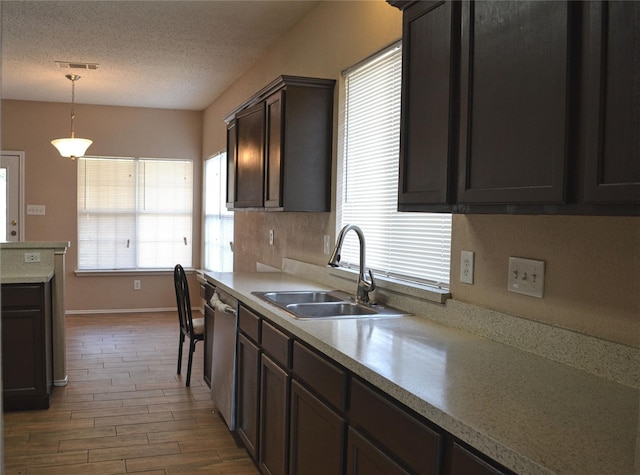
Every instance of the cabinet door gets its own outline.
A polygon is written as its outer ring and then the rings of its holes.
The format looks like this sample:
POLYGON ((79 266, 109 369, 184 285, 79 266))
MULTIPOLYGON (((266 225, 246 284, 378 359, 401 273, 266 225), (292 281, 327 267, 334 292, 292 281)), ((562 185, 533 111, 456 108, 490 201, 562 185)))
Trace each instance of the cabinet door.
POLYGON ((448 203, 452 193, 449 185, 452 174, 455 156, 454 102, 457 97, 457 66, 453 59, 459 43, 459 6, 457 2, 417 2, 403 13, 403 64, 401 146, 399 181, 399 210, 409 210, 417 205, 448 203))
POLYGON ((237 431, 253 458, 257 459, 258 422, 259 406, 260 352, 259 348, 240 332, 238 339, 237 370, 237 431))
POLYGON ((349 429, 347 448, 347 464, 346 475, 409 475, 409 472, 406 471, 360 434, 352 428, 349 429))
POLYGON ((586 168, 585 201, 595 203, 626 203, 631 204, 640 202, 640 34, 640 2, 597 2, 588 2, 587 58, 588 78, 585 90, 587 103, 586 146, 586 168))
POLYGON ((3 405, 5 410, 44 409, 49 408, 49 396, 53 385, 51 317, 51 283, 42 284, 12 284, 2 285, 1 294, 2 309, 1 314, 2 379, 3 405))
POLYGON ((236 198, 236 175, 237 153, 237 132, 236 121, 234 120, 227 125, 227 188, 226 207, 229 209, 234 209, 236 198))
POLYGON ((308 391, 301 386, 296 380, 291 383, 291 426, 290 439, 291 443, 290 456, 290 475, 338 475, 343 473, 344 459, 345 422, 341 417, 308 391))
POLYGON ((236 149, 235 207, 263 207, 264 155, 264 101, 254 106, 238 114, 236 118, 236 136, 237 140, 236 149))
POLYGON ((458 203, 514 204, 523 203, 564 203, 566 190, 565 168, 567 164, 569 128, 569 72, 570 56, 569 41, 571 9, 566 1, 501 1, 497 2, 465 2, 462 13, 461 90, 458 203))
POLYGON ((39 309, 20 309, 10 310, 2 309, 2 369, 4 397, 25 396, 43 393, 45 384, 44 339, 43 318, 39 309))
POLYGON ((265 169, 265 207, 282 207, 282 195, 281 186, 282 182, 283 130, 282 115, 284 95, 284 91, 280 91, 270 96, 266 101, 266 146, 265 169))
POLYGON ((260 414, 259 433, 259 467, 262 472, 269 475, 283 475, 287 473, 288 448, 289 398, 290 375, 262 353, 261 360, 260 414))

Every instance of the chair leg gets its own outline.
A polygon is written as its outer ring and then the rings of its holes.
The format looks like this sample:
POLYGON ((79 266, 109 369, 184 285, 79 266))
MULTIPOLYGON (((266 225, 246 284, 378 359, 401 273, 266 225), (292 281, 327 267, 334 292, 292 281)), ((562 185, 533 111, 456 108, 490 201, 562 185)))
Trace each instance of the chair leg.
POLYGON ((182 332, 180 332, 179 345, 178 357, 177 370, 177 374, 180 375, 181 373, 182 354, 183 350, 183 344, 185 336, 182 332))
POLYGON ((190 386, 191 370, 192 368, 193 354, 195 350, 195 340, 191 339, 190 340, 189 351, 188 366, 187 373, 186 386, 190 386))

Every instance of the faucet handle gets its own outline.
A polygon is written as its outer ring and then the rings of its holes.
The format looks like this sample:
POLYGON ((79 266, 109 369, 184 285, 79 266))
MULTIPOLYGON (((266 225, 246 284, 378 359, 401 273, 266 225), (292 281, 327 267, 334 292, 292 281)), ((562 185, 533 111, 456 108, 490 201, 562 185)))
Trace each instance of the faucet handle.
POLYGON ((369 292, 373 291, 376 287, 374 278, 371 269, 368 270, 369 277, 369 281, 363 280, 364 287, 367 292, 369 292))
POLYGON ((359 277, 358 282, 356 297, 356 302, 367 305, 369 302, 369 293, 375 289, 375 283, 372 272, 369 268, 369 281, 366 280, 364 273, 361 273, 359 277))

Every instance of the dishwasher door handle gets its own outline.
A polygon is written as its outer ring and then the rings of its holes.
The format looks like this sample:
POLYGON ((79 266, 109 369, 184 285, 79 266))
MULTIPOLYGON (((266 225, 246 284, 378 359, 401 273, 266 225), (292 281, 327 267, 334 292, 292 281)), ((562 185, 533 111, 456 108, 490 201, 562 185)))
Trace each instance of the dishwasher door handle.
POLYGON ((214 308, 214 310, 222 312, 230 315, 237 316, 237 312, 234 307, 225 303, 219 298, 219 295, 216 291, 208 303, 214 308))

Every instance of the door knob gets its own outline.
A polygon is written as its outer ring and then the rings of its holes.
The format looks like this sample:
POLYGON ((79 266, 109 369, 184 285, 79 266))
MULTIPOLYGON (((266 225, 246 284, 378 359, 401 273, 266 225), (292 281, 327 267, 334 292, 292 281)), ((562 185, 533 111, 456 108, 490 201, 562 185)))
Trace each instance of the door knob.
POLYGON ((17 221, 16 220, 12 220, 11 223, 12 226, 16 226, 17 225, 17 221))

